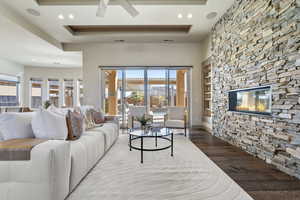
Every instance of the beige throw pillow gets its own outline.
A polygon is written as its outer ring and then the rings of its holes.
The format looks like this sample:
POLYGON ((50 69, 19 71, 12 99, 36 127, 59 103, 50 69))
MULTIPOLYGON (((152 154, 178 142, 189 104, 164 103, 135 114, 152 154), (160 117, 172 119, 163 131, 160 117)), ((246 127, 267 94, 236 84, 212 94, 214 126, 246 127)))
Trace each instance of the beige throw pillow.
POLYGON ((74 140, 79 139, 82 134, 83 134, 84 128, 83 124, 84 122, 84 116, 81 114, 77 112, 68 111, 68 113, 66 117, 66 119, 68 130, 68 140, 74 140))

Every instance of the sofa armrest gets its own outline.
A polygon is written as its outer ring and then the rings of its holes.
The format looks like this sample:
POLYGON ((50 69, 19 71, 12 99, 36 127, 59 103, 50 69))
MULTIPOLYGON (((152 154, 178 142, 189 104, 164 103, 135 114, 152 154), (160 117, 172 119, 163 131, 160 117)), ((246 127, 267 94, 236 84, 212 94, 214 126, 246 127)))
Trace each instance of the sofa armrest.
POLYGON ((63 200, 69 194, 69 180, 71 164, 70 147, 69 142, 52 140, 40 144, 34 147, 31 152, 31 161, 0 161, 0 199, 7 200, 15 200, 19 199, 26 200, 38 199, 49 200, 63 200))

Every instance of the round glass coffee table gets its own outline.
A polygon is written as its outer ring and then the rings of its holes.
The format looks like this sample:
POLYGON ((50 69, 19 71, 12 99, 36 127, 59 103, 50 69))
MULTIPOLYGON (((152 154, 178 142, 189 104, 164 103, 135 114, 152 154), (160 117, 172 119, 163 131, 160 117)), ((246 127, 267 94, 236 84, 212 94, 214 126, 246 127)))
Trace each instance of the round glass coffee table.
POLYGON ((143 163, 143 152, 146 151, 160 151, 165 150, 171 148, 171 156, 173 156, 173 133, 171 129, 165 128, 159 129, 161 128, 152 128, 152 129, 147 132, 146 132, 143 130, 135 130, 129 133, 129 147, 131 152, 133 150, 131 149, 137 150, 141 152, 141 163, 143 163), (144 139, 146 138, 154 138, 155 140, 155 148, 144 148, 144 139), (158 140, 164 140, 168 141, 168 145, 167 146, 159 147, 158 149, 158 140), (132 145, 132 141, 134 141, 135 140, 140 140, 140 146, 138 146, 132 145))

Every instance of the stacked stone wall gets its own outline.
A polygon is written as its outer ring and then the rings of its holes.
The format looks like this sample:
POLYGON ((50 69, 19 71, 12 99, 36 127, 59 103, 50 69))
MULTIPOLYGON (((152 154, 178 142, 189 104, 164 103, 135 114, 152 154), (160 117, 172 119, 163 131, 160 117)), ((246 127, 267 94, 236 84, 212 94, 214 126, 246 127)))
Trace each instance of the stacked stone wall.
POLYGON ((213 100, 212 107, 213 111, 212 122, 214 135, 235 145, 275 166, 286 173, 300 178, 300 54, 300 0, 236 0, 234 4, 212 29, 212 69, 213 100), (228 90, 272 85, 272 116, 253 115, 236 113, 228 111, 228 90))

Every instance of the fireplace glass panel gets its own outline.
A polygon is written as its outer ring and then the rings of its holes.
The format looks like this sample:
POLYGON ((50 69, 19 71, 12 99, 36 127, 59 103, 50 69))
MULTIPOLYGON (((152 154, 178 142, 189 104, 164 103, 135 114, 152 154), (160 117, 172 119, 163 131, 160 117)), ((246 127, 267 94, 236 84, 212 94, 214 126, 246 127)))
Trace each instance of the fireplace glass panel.
POLYGON ((258 88, 242 90, 234 91, 229 92, 229 110, 232 111, 243 112, 261 114, 270 114, 271 112, 271 88, 269 87, 261 87, 263 88, 258 88))

